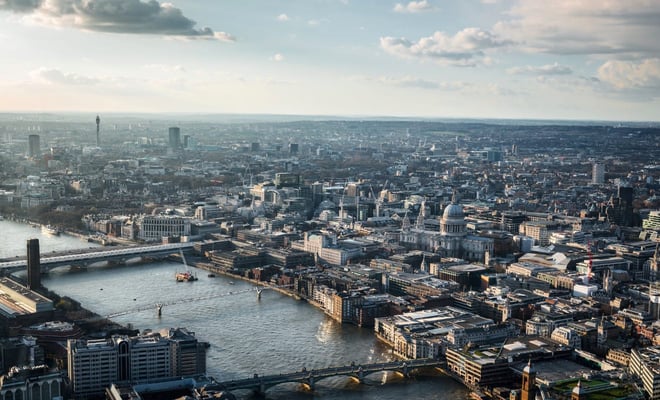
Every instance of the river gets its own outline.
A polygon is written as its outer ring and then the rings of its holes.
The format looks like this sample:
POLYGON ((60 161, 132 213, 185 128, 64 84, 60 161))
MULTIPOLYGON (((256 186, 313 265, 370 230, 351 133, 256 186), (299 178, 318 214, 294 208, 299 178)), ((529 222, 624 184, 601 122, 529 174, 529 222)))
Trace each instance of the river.
MULTIPOLYGON (((196 270, 199 281, 176 283, 173 274, 182 266, 169 262, 109 267, 93 267, 85 271, 70 271, 68 267, 57 268, 42 278, 42 283, 49 289, 80 301, 84 307, 102 315, 126 311, 130 312, 112 319, 140 330, 182 327, 194 332, 198 339, 211 343, 207 355, 207 373, 219 380, 246 378, 256 373, 265 375, 307 369, 394 360, 388 348, 376 339, 371 330, 337 323, 315 307, 268 289, 258 301, 250 283, 221 276, 208 277, 206 271, 196 270), (160 318, 156 315, 155 303, 167 303, 160 318), (137 312, 129 311, 153 305, 153 309, 137 312)), ((369 375, 368 385, 360 385, 345 377, 326 378, 318 383, 314 392, 310 393, 295 384, 283 384, 267 390, 267 399, 415 399, 422 400, 467 398, 468 390, 445 375, 431 373, 406 381, 391 373, 369 375)), ((55 237, 44 235, 37 228, 8 221, 0 221, 0 258, 25 255, 27 238, 39 237, 41 253, 86 248, 91 244, 76 238, 63 235, 55 237)), ((239 392, 237 398, 251 399, 251 393, 239 392)))

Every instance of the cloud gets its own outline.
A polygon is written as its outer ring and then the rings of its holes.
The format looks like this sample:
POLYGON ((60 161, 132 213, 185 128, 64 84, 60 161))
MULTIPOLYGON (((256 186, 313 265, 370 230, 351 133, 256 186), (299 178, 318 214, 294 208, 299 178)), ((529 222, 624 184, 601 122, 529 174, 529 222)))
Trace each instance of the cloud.
POLYGON ((637 90, 639 89, 647 91, 651 90, 655 92, 655 97, 660 97, 660 58, 654 58, 645 60, 638 62, 629 62, 613 60, 607 61, 598 68, 598 76, 600 80, 607 83, 613 87, 620 90, 637 90))
POLYGON ((502 37, 521 44, 528 51, 558 54, 584 54, 588 55, 611 54, 624 54, 629 57, 649 58, 660 53, 660 42, 656 38, 660 36, 660 2, 647 0, 608 1, 598 0, 552 0, 519 0, 507 13, 510 19, 497 23, 493 31, 502 37))
POLYGON ((541 66, 538 67, 534 66, 514 67, 507 70, 508 74, 519 75, 567 75, 573 72, 571 68, 566 66, 561 65, 556 62, 555 63, 541 66))
POLYGON ((434 10, 434 7, 426 0, 422 0, 418 1, 411 1, 406 5, 399 3, 396 4, 393 10, 399 13, 415 13, 426 12, 434 10))
POLYGON ((183 66, 179 65, 156 64, 147 64, 142 67, 149 70, 150 70, 168 73, 182 72, 186 72, 185 68, 183 66))
POLYGON ((289 18, 287 14, 283 13, 279 15, 278 15, 276 19, 283 22, 289 21, 290 18, 289 18))
POLYGON ((284 56, 282 54, 278 53, 276 53, 269 59, 276 62, 279 62, 284 61, 284 56))
POLYGON ((472 84, 465 82, 458 81, 454 82, 438 82, 410 76, 398 77, 379 77, 374 80, 377 82, 386 85, 404 87, 418 88, 432 90, 460 91, 472 87, 472 84))
POLYGON ((448 36, 442 32, 435 32, 431 37, 424 37, 415 42, 409 40, 405 38, 381 37, 380 45, 383 50, 390 54, 404 58, 429 59, 445 64, 460 66, 472 66, 492 62, 485 54, 485 51, 491 49, 508 45, 510 42, 499 38, 491 32, 482 30, 478 28, 466 28, 452 36, 448 36))
POLYGON ((38 82, 50 84, 71 85, 93 85, 99 83, 98 78, 92 78, 72 73, 65 73, 57 69, 51 69, 43 67, 31 72, 30 75, 32 79, 38 82))
POLYGON ((15 12, 19 13, 30 12, 39 7, 43 0, 0 0, 0 10, 6 10, 15 12))
POLYGON ((313 26, 318 26, 321 22, 321 21, 316 19, 312 19, 307 21, 308 25, 313 26))
POLYGON ((6 10, 26 14, 30 20, 46 25, 71 27, 86 30, 102 32, 137 34, 151 34, 192 39, 204 39, 231 42, 237 40, 231 35, 224 32, 217 32, 208 27, 202 28, 196 28, 196 22, 186 17, 180 9, 175 7, 170 3, 160 3, 154 0, 0 0, 0 10, 6 10))

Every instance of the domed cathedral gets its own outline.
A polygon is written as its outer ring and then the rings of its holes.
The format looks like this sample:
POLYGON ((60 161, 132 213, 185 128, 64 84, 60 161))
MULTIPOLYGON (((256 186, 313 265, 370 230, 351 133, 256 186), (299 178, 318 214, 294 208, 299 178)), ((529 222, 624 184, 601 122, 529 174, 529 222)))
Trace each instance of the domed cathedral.
POLYGON ((494 239, 471 235, 467 234, 467 225, 462 207, 458 204, 454 195, 451 203, 444 210, 440 225, 441 247, 445 256, 450 257, 461 258, 470 261, 476 261, 486 263, 492 257, 494 249, 494 239))
POLYGON ((441 238, 441 245, 447 257, 462 258, 462 252, 463 242, 467 234, 465 216, 462 207, 453 202, 446 207, 443 213, 440 226, 441 238))
POLYGON ((399 237, 400 244, 409 249, 414 249, 439 253, 444 257, 462 258, 469 261, 486 262, 493 255, 494 243, 493 239, 470 235, 467 231, 467 225, 463 208, 456 201, 455 196, 451 202, 444 210, 440 222, 440 232, 425 230, 419 216, 414 228, 405 216, 399 237))

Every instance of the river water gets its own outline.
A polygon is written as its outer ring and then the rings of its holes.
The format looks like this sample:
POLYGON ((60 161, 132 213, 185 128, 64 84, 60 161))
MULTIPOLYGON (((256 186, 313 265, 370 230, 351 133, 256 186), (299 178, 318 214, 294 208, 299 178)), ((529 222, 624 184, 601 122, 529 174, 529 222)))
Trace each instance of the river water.
MULTIPOLYGON (((199 281, 176 283, 173 276, 181 266, 170 261, 116 267, 93 267, 85 271, 72 271, 65 267, 55 269, 42 279, 43 285, 62 295, 69 296, 81 302, 84 307, 102 315, 129 311, 112 319, 140 330, 182 327, 194 332, 198 339, 211 343, 207 355, 207 373, 219 380, 247 378, 256 373, 265 375, 307 369, 394 360, 388 348, 376 339, 371 330, 339 324, 311 305, 267 289, 258 301, 250 283, 221 276, 210 278, 204 270, 196 270, 199 281), (156 316, 155 303, 166 303, 161 317, 156 316), (133 312, 154 305, 147 311, 133 312)), ((313 393, 307 392, 298 384, 283 384, 267 390, 267 399, 397 399, 467 399, 468 391, 450 378, 432 372, 409 381, 403 380, 392 373, 378 373, 369 376, 367 385, 360 385, 345 377, 326 378, 318 383, 313 393)), ((0 221, 0 259, 25 255, 27 238, 39 237, 41 253, 86 248, 91 244, 76 238, 64 235, 53 237, 41 234, 40 229, 8 221, 0 221)), ((240 399, 252 398, 250 392, 237 393, 240 399)))

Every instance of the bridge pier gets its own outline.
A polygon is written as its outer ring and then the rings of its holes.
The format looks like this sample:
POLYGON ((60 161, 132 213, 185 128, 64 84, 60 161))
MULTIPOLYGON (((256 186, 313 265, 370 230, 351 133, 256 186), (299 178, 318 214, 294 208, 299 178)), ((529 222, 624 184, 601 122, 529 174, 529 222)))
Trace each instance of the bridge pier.
POLYGON ((263 291, 263 289, 258 288, 256 289, 257 295, 257 300, 261 300, 261 295, 263 291))
POLYGON ((311 376, 304 380, 304 383, 307 387, 309 391, 313 392, 315 389, 315 382, 314 378, 311 376))

